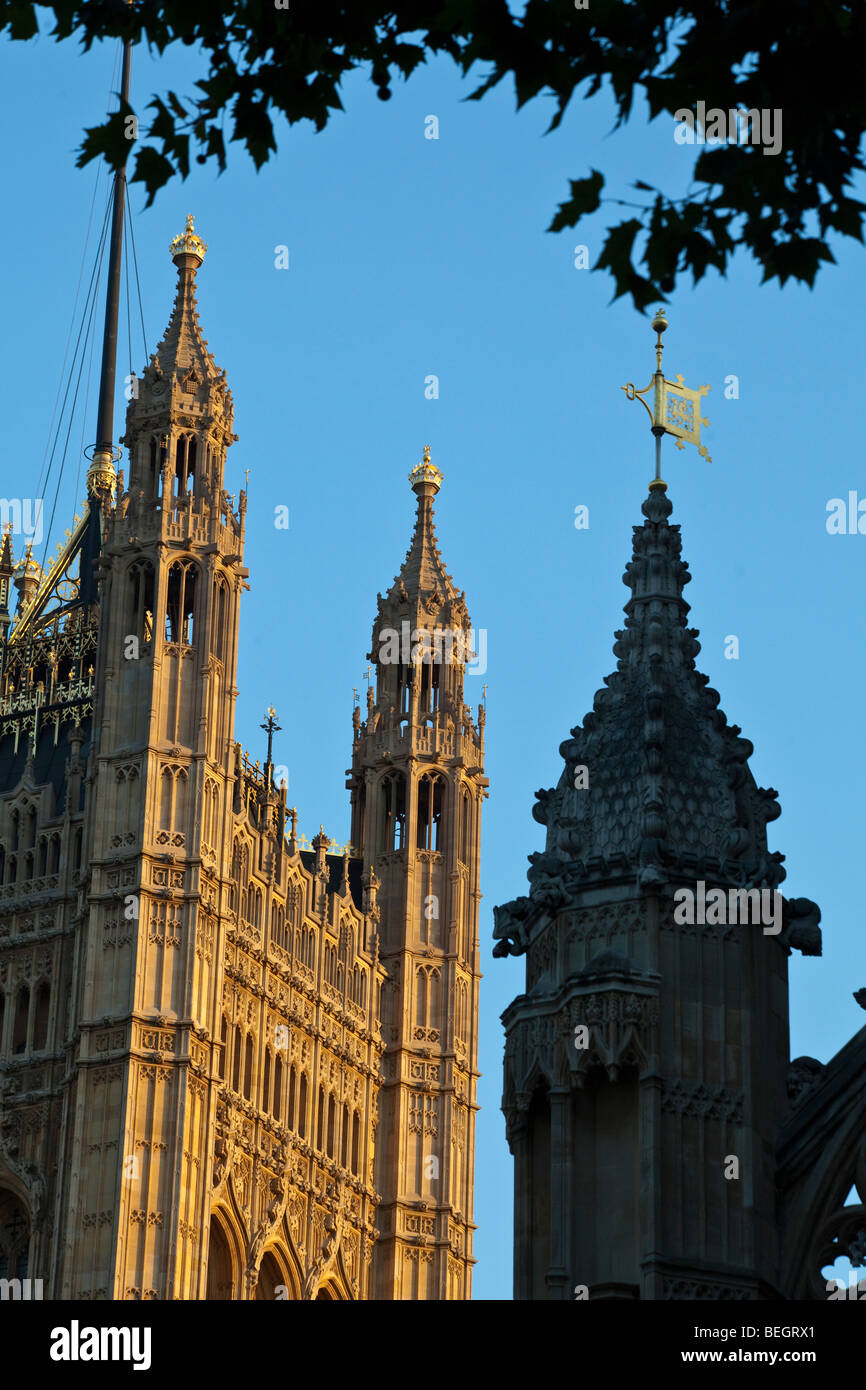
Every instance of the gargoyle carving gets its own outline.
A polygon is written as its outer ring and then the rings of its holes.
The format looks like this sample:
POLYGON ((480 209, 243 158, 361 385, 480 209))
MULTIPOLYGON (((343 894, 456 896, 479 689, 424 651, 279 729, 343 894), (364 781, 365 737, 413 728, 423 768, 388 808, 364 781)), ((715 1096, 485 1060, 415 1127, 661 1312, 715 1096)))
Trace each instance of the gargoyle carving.
POLYGON ((503 957, 509 954, 518 955, 525 953, 528 946, 528 916, 532 910, 532 903, 528 897, 520 897, 510 902, 494 908, 494 927, 493 936, 497 943, 493 949, 493 956, 503 957))

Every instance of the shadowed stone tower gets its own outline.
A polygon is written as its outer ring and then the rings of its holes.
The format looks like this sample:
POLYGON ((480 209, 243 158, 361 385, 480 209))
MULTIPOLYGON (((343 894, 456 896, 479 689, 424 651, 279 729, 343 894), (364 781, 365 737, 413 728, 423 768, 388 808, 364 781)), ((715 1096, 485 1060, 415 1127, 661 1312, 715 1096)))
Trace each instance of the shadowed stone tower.
MULTIPOLYGON (((207 251, 189 219, 170 247, 178 278, 172 317, 127 409, 128 486, 115 468, 111 409, 105 409, 82 518, 45 575, 27 550, 16 566, 9 536, 0 545, 0 1278, 41 1279, 46 1299, 466 1299, 470 1296, 478 980, 479 822, 483 791, 481 731, 462 702, 464 661, 389 665, 381 652, 365 725, 355 711, 352 780, 353 845, 301 834, 272 764, 275 710, 268 711, 266 764, 253 763, 234 738, 240 604, 250 574, 244 563, 246 493, 235 500, 225 489, 226 454, 234 440, 232 395, 201 334, 195 280, 207 251), (10 583, 20 599, 10 615, 10 583)), ((381 607, 373 642, 388 621, 443 627, 462 639, 470 620, 435 548, 431 504, 441 475, 428 461, 413 471, 419 517, 402 575, 381 607)))
POLYGON ((820 1273, 833 1231, 856 1252, 858 1227, 866 1226, 864 1206, 841 1208, 853 1180, 866 1200, 864 1080, 866 1073, 866 1029, 825 1069, 811 1059, 789 1062, 787 964, 791 949, 820 955, 820 911, 810 900, 781 898, 782 855, 768 850, 766 825, 780 814, 775 791, 758 788, 748 765, 753 747, 718 709, 719 697, 695 667, 699 646, 682 592, 689 579, 664 482, 657 476, 650 488, 623 581, 630 591, 625 628, 616 634, 617 669, 596 695, 592 711, 559 747, 564 766, 556 788, 540 791, 532 814, 547 830, 545 850, 530 855, 529 894, 495 910, 495 956, 526 954, 526 989, 503 1014, 506 1036, 503 1106, 515 1169, 515 1298, 524 1299, 619 1298, 754 1299, 825 1295, 820 1273), (820 1148, 833 1142, 832 1161, 820 1148))
POLYGON ((433 500, 443 479, 427 451, 409 478, 418 500, 416 527, 404 564, 385 598, 380 595, 370 658, 375 666, 375 686, 368 690, 366 723, 357 715, 350 785, 352 792, 352 840, 363 847, 366 873, 376 880, 382 914, 380 952, 387 974, 382 993, 382 1025, 385 1048, 375 1171, 382 1202, 374 1267, 376 1297, 383 1299, 466 1299, 471 1291, 479 965, 478 922, 481 806, 489 783, 483 774, 484 709, 479 707, 477 726, 464 699, 464 676, 473 634, 465 600, 444 568, 433 527, 433 500))

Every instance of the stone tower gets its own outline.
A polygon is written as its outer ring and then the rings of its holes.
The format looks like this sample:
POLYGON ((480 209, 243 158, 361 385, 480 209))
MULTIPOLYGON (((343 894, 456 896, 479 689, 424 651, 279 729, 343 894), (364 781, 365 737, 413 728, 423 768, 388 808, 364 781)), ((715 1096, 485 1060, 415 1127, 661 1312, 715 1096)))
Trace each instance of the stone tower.
POLYGON ((476 725, 464 700, 464 677, 473 635, 465 600, 446 571, 436 543, 432 504, 443 478, 427 451, 409 478, 418 500, 415 530, 403 567, 385 598, 380 595, 370 654, 376 681, 368 690, 366 722, 356 713, 351 778, 353 842, 362 848, 366 875, 378 884, 382 963, 387 971, 381 1009, 385 1053, 374 1171, 381 1203, 374 1266, 374 1296, 380 1299, 467 1299, 471 1290, 479 971, 478 917, 481 808, 488 784, 483 767, 484 709, 480 708, 476 725))
MULTIPOLYGON (((224 488, 227 452, 234 438, 232 397, 198 326, 195 278, 207 251, 190 220, 171 246, 178 286, 168 329, 132 394, 125 426, 130 478, 116 472, 109 424, 93 457, 84 512, 44 575, 27 549, 16 565, 8 534, 0 547, 0 1278, 41 1280, 46 1299, 465 1299, 470 1293, 478 980, 478 840, 482 791, 481 736, 462 703, 464 648, 453 663, 390 670, 383 656, 366 727, 355 717, 352 844, 303 834, 274 776, 275 711, 268 711, 266 764, 254 763, 234 739, 240 600, 250 574, 244 564, 245 493, 236 502, 224 488), (382 1008, 388 1009, 389 1053, 383 1073, 382 1008)), ((440 475, 429 463, 414 471, 420 518, 404 572, 407 599, 388 597, 394 617, 435 613, 461 640, 469 628, 465 605, 442 568, 432 531, 431 502, 440 475)))
POLYGON ((564 766, 556 787, 538 792, 533 815, 547 830, 545 851, 530 855, 529 894, 495 910, 495 956, 526 954, 526 989, 503 1013, 506 1035, 503 1107, 515 1169, 515 1298, 771 1299, 815 1295, 830 1231, 854 1233, 866 1223, 864 1206, 840 1209, 853 1180, 866 1200, 864 1088, 866 1029, 825 1068, 810 1058, 789 1062, 787 968, 791 950, 821 954, 820 911, 809 899, 782 899, 783 855, 768 850, 766 825, 780 814, 775 791, 758 788, 748 766, 753 747, 718 708, 720 698, 694 666, 699 646, 682 593, 689 576, 663 480, 652 482, 624 578, 630 593, 625 628, 616 634, 617 669, 596 695, 592 711, 559 747, 564 766), (818 1137, 834 1146, 835 1167, 824 1165, 818 1137))

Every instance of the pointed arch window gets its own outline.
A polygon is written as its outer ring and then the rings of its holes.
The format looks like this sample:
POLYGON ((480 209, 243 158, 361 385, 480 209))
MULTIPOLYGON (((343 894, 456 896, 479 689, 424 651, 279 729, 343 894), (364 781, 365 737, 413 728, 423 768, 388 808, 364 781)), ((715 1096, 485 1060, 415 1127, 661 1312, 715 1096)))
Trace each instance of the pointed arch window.
POLYGON ((186 768, 174 766, 164 766, 161 776, 160 803, 160 829, 167 831, 185 831, 188 805, 188 772, 186 768))
POLYGON ((42 1051, 47 1047, 50 1015, 50 986, 46 981, 42 981, 37 988, 35 1002, 33 1040, 34 1051, 42 1051))
POLYGON ((358 1112, 354 1111, 352 1119, 352 1147, 351 1170, 356 1175, 361 1177, 361 1172, 359 1164, 360 1158, 360 1120, 358 1112))
POLYGON ((264 1062, 261 1107, 264 1111, 268 1111, 270 1107, 270 1094, 271 1058, 270 1050, 266 1048, 264 1062))
POLYGON ((177 561, 171 565, 168 572, 165 619, 165 641, 182 645, 193 645, 196 619, 196 592, 198 571, 195 564, 177 561))
POLYGON ((30 1224, 25 1207, 18 1197, 8 1190, 1 1190, 0 1195, 0 1278, 21 1280, 28 1277, 28 1261, 30 1238, 30 1224))
POLYGON ((218 1072, 220 1079, 224 1081, 226 1077, 227 1056, 228 1044, 228 1022, 224 1013, 222 1017, 220 1035, 220 1050, 218 1072))
POLYGON ((214 608, 212 632, 213 636, 213 642, 212 649, 213 655, 225 665, 227 658, 226 648, 227 642, 228 590, 223 578, 219 575, 214 583, 213 590, 214 608))
POLYGON ((151 495, 155 497, 159 495, 162 472, 168 456, 168 440, 164 437, 151 436, 149 447, 149 481, 151 495))
POLYGON ((272 1112, 275 1118, 278 1122, 282 1122, 283 1100, 283 1063, 281 1058, 277 1055, 274 1065, 274 1090, 272 1112))
POLYGON ((442 847, 442 822, 444 795, 444 780, 439 774, 425 774, 419 781, 418 792, 417 848, 426 850, 439 851, 442 847))
POLYGON ((381 785, 382 822, 380 840, 381 852, 389 852, 393 850, 402 850, 406 844, 406 780, 402 773, 394 772, 385 776, 381 785))
POLYGON ((299 1096, 299 1104, 297 1126, 298 1135, 302 1138, 306 1138, 307 1128, 308 1090, 308 1083, 306 1074, 302 1072, 300 1077, 299 1096))
POLYGON ((316 1148, 321 1152, 323 1148, 325 1104, 325 1098, 324 1089, 320 1086, 318 1094, 318 1099, 316 1129, 316 1148))
POLYGON ((418 1028, 426 1031, 438 1027, 441 998, 441 974, 438 968, 430 966, 423 966, 418 968, 416 976, 416 1023, 418 1028))
POLYGON ((127 634, 136 636, 141 644, 147 644, 152 641, 153 633, 154 592, 155 585, 153 564, 148 560, 142 559, 133 562, 128 569, 128 601, 127 634))
POLYGON ((19 1054, 25 1052, 27 1047, 30 998, 29 988, 25 985, 20 988, 16 996, 13 1026, 12 1048, 13 1054, 19 1054))
POLYGON ((288 1105, 287 1124, 290 1129, 295 1127, 296 1089, 296 1070, 293 1063, 289 1070, 289 1094, 288 1105))
POLYGON ((460 850, 460 856, 464 864, 468 864, 472 853, 472 799, 468 791, 464 790, 461 800, 462 804, 460 850))
POLYGON ((342 1167, 346 1169, 348 1162, 349 1137, 350 1133, 350 1115, 348 1105, 344 1104, 342 1108, 342 1116, 341 1151, 340 1162, 342 1167))
POLYGON ((336 1137, 335 1133, 336 1127, 336 1106, 333 1094, 328 1096, 327 1117, 327 1153, 329 1157, 336 1158, 336 1137))
POLYGON ((440 683, 440 676, 441 666, 436 653, 428 653, 420 666, 420 681, 418 703, 419 714, 423 715, 435 712, 439 707, 440 683))

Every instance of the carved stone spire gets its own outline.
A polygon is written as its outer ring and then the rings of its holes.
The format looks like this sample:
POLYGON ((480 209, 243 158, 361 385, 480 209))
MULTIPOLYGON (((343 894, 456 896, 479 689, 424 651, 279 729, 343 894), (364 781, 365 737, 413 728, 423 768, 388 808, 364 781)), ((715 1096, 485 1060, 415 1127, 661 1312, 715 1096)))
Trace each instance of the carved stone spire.
POLYGON ((409 480, 418 500, 415 527, 405 560, 388 596, 404 591, 413 599, 425 594, 437 593, 443 600, 457 596, 456 587, 446 569, 438 547, 434 523, 433 501, 443 481, 443 475, 430 458, 430 447, 425 445, 422 461, 409 473, 409 480))
POLYGON ((178 273, 176 294, 168 326, 129 404, 124 440, 130 454, 130 491, 133 513, 138 511, 136 499, 141 496, 146 507, 161 494, 183 500, 190 492, 192 478, 197 480, 194 509, 214 517, 227 512, 228 500, 223 488, 226 450, 237 439, 233 432, 233 402, 224 371, 217 366, 201 331, 196 295, 196 274, 203 262, 207 247, 193 229, 193 218, 188 215, 184 232, 173 238, 169 249, 178 273))
POLYGON ((768 852, 766 825, 781 814, 775 791, 758 789, 747 762, 754 749, 718 707, 720 697, 694 665, 700 647, 697 630, 686 627, 689 607, 682 594, 691 577, 681 554, 680 527, 669 523, 672 507, 663 484, 654 484, 642 505, 644 523, 634 528, 633 554, 623 577, 632 594, 625 607, 626 627, 614 635, 618 667, 595 697, 592 710, 559 747, 566 765, 556 787, 538 792, 533 817, 548 828, 545 852, 530 855, 530 896, 499 910, 497 955, 526 948, 519 943, 545 909, 563 905, 594 884, 629 881, 647 889, 687 877, 774 888, 785 878, 781 854, 768 852))
POLYGON ((14 561, 11 537, 11 522, 7 524, 0 550, 0 640, 5 636, 11 622, 10 611, 11 585, 14 572, 14 561))

